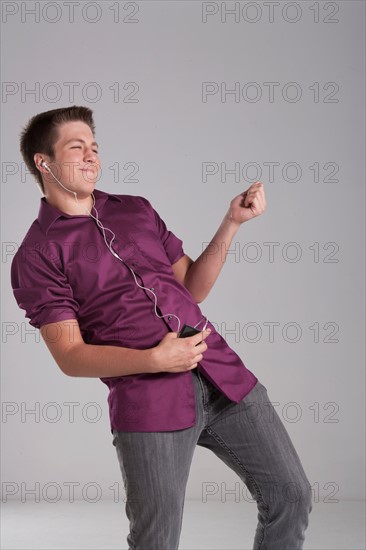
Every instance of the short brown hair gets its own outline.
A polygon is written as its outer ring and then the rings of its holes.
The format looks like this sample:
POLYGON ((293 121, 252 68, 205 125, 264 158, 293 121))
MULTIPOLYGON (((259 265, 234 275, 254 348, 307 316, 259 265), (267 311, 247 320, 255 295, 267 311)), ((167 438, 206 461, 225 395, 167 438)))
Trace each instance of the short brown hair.
POLYGON ((36 167, 33 156, 37 153, 43 153, 54 159, 54 145, 58 138, 58 126, 64 123, 72 121, 81 121, 87 124, 95 136, 95 126, 93 118, 93 111, 87 107, 81 106, 70 106, 72 107, 61 108, 43 112, 31 118, 21 133, 20 142, 20 150, 26 165, 39 184, 42 191, 44 194, 44 187, 41 174, 36 167))

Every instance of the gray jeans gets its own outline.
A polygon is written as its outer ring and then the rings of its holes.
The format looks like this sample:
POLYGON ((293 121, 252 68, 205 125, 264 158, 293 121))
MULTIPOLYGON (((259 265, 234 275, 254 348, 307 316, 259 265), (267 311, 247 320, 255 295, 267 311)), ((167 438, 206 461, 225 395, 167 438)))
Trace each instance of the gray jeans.
MULTIPOLYGON (((253 548, 257 550, 299 550, 303 548, 304 535, 312 508, 312 491, 298 455, 282 422, 269 400, 266 387, 259 381, 244 399, 238 403, 232 402, 209 382, 196 368, 191 371, 194 380, 196 400, 196 425, 186 429, 167 432, 113 432, 113 444, 116 449, 126 494, 126 513, 131 528, 127 540, 130 550, 178 550, 181 530, 186 486, 196 444, 209 449, 239 476, 256 502, 258 510, 258 519, 253 548)), ((216 484, 221 487, 219 479, 216 484)))

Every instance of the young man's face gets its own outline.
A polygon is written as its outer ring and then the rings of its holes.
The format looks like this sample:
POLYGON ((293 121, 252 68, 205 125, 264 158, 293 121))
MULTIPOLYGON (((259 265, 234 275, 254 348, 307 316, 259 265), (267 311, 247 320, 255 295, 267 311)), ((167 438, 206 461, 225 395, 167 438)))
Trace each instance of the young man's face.
MULTIPOLYGON (((56 177, 69 189, 78 193, 78 194, 87 196, 93 191, 98 178, 100 167, 100 161, 98 153, 98 147, 91 130, 88 125, 80 121, 72 121, 61 124, 58 128, 58 138, 54 145, 54 159, 46 162, 56 177)), ((54 179, 55 185, 59 185, 54 179)))

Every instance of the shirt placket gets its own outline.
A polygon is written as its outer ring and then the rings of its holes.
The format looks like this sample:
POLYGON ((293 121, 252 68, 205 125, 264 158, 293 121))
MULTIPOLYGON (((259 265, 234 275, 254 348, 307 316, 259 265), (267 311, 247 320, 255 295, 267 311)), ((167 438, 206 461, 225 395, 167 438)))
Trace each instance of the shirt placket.
POLYGON ((152 308, 154 309, 155 301, 154 293, 156 296, 156 309, 159 316, 164 316, 161 319, 171 332, 172 331, 176 330, 174 323, 174 321, 178 322, 173 315, 168 314, 164 311, 165 307, 159 300, 159 284, 157 278, 157 273, 151 270, 151 267, 145 264, 144 256, 135 248, 133 257, 130 258, 130 260, 125 262, 128 267, 133 270, 140 285, 151 291, 145 291, 146 296, 152 304, 152 308))

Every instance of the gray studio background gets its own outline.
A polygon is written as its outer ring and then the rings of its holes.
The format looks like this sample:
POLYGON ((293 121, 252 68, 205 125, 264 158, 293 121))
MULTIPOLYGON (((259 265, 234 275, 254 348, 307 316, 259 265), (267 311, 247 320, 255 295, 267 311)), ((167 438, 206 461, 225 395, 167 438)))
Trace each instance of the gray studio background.
MULTIPOLYGON (((244 224, 234 239, 224 270, 202 309, 265 386, 294 443, 314 489, 314 501, 335 506, 340 499, 364 499, 364 149, 365 143, 364 2, 238 2, 237 15, 222 12, 221 2, 80 2, 72 11, 62 2, 8 2, 3 10, 2 37, 2 345, 2 485, 6 498, 35 499, 25 492, 33 488, 42 500, 68 499, 73 485, 75 499, 116 498, 117 490, 123 493, 122 480, 110 433, 106 386, 97 379, 80 379, 64 376, 12 297, 9 272, 12 257, 38 212, 41 195, 32 177, 25 173, 18 145, 20 131, 30 117, 41 111, 76 104, 93 107, 104 172, 96 188, 113 193, 142 195, 149 199, 173 232, 183 239, 185 252, 195 259, 218 228, 232 198, 258 180, 263 182, 268 205, 264 214, 244 224), (237 95, 224 93, 236 87, 237 95)), ((208 498, 221 500, 240 482, 241 498, 250 498, 237 477, 208 450, 197 447, 185 497, 201 500, 208 482, 218 489, 208 498)), ((236 7, 234 2, 225 3, 226 11, 236 7)))

